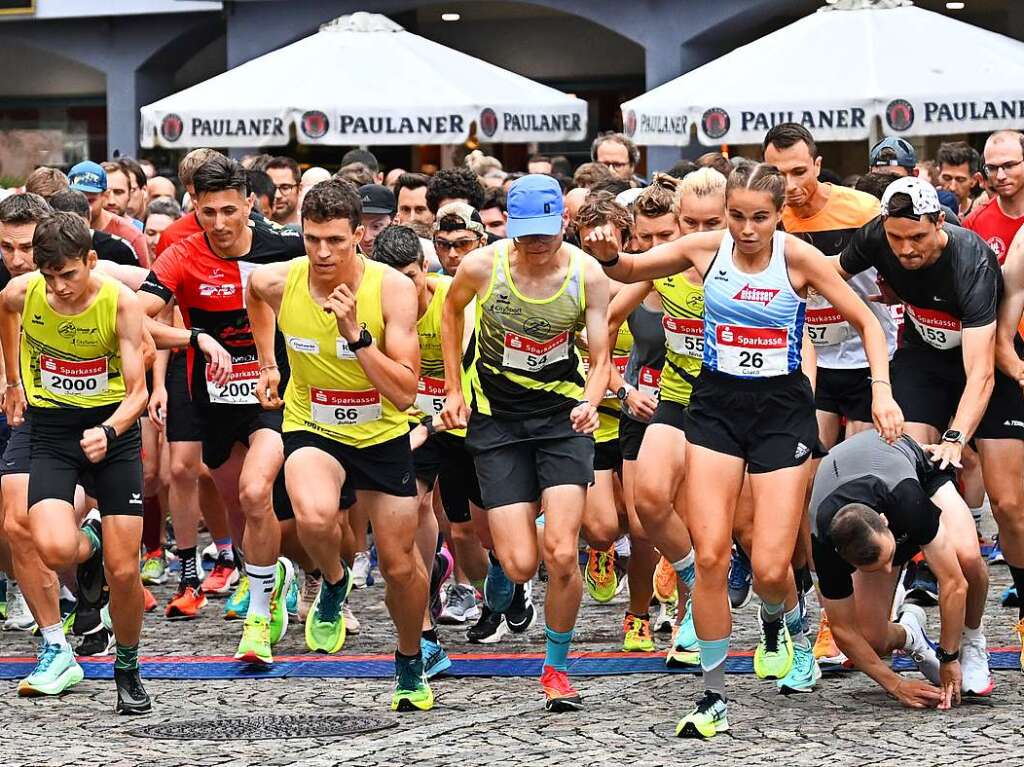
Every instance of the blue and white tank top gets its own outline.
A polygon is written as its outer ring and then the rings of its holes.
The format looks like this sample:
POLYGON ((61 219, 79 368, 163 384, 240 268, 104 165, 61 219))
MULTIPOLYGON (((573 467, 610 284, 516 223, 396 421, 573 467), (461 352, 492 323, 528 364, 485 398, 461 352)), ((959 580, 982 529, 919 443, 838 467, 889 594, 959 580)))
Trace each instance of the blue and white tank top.
POLYGON ((806 301, 795 292, 790 282, 785 255, 786 232, 776 232, 773 237, 771 260, 764 270, 755 274, 745 273, 736 268, 733 255, 734 240, 726 230, 717 254, 704 278, 705 300, 704 365, 711 370, 743 378, 769 378, 788 374, 800 368, 806 301))

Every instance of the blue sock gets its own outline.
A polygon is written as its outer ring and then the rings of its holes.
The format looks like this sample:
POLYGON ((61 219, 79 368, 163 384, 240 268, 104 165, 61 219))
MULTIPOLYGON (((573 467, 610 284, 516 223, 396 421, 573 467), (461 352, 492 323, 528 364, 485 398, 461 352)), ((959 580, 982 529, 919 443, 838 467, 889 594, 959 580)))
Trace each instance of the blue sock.
POLYGON ((546 653, 545 664, 556 670, 567 671, 567 658, 572 638, 573 631, 558 632, 545 625, 546 647, 546 653))
POLYGON ((700 657, 705 689, 719 694, 724 698, 724 685, 725 663, 728 653, 729 637, 717 640, 703 640, 698 637, 698 643, 700 650, 700 657))
POLYGON ((765 623, 777 620, 781 618, 784 611, 784 604, 780 603, 776 604, 772 603, 762 602, 760 609, 760 619, 765 623))
POLYGON ((795 646, 806 647, 810 646, 809 639, 804 632, 801 612, 799 604, 785 613, 785 623, 795 646))
POLYGON ((685 585, 688 590, 692 592, 695 581, 694 551, 692 547, 688 554, 676 562, 671 564, 681 582, 685 585))

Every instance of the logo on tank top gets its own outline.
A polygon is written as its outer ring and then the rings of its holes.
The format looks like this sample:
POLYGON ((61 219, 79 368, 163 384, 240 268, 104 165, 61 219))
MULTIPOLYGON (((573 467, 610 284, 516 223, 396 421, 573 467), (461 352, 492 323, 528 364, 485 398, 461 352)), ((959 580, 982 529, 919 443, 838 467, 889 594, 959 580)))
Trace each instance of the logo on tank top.
POLYGON ((624 131, 628 136, 632 136, 636 133, 637 122, 636 113, 632 110, 627 110, 627 111, 624 117, 624 131))
POLYGON ((161 121, 160 130, 161 135, 167 142, 175 142, 181 137, 183 130, 183 120, 179 115, 171 113, 165 116, 161 121))
POLYGON ((885 113, 888 126, 893 130, 898 131, 906 131, 913 125, 915 117, 913 106, 907 101, 903 99, 894 99, 887 105, 885 113))
POLYGON ((545 334, 551 331, 551 326, 547 319, 534 317, 532 318, 527 318, 523 324, 523 328, 526 333, 533 334, 545 334))
POLYGON ((702 127, 705 135, 712 139, 720 139, 728 133, 731 125, 731 121, 727 112, 723 108, 714 107, 706 110, 703 114, 701 120, 702 127))
POLYGON ((483 109, 480 114, 479 123, 480 130, 487 138, 491 137, 496 133, 498 126, 498 117, 493 109, 488 107, 483 109))
POLYGON ((998 236, 994 236, 985 241, 986 243, 993 251, 999 260, 1002 263, 1006 250, 1006 245, 1002 238, 998 236))
POLYGON ((759 288, 750 286, 749 283, 736 293, 733 298, 734 300, 760 304, 765 307, 772 302, 779 293, 779 289, 759 288))
POLYGON ((300 124, 303 133, 309 138, 316 139, 323 137, 327 132, 329 128, 329 120, 327 116, 324 112, 317 110, 311 110, 303 113, 300 124))

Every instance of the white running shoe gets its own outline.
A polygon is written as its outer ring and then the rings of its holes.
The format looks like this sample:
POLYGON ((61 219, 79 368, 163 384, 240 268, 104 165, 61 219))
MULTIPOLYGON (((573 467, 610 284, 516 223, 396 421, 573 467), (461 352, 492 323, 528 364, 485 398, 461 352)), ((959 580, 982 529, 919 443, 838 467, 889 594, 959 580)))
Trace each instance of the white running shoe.
POLYGON ((343 607, 343 613, 345 620, 346 633, 350 635, 358 635, 360 632, 360 622, 353 613, 348 603, 346 602, 343 607))
POLYGON ((939 661, 935 652, 925 633, 926 617, 924 610, 920 606, 909 603, 905 603, 898 622, 908 632, 912 645, 908 652, 924 676, 934 685, 940 685, 939 661))
POLYGON ((369 551, 356 552, 352 569, 353 588, 358 589, 365 588, 369 583, 371 565, 369 551))
POLYGON ((298 611, 298 617, 301 622, 305 623, 307 617, 318 597, 322 581, 321 577, 306 573, 304 577, 302 588, 300 592, 298 611))
POLYGON ((985 636, 979 631, 978 636, 972 639, 967 636, 966 631, 962 636, 960 661, 962 674, 962 691, 964 695, 988 696, 994 688, 994 680, 989 668, 989 655, 987 649, 987 642, 985 636))
POLYGON ((8 616, 3 625, 4 630, 13 631, 31 631, 37 625, 20 590, 12 580, 9 584, 8 609, 8 616))

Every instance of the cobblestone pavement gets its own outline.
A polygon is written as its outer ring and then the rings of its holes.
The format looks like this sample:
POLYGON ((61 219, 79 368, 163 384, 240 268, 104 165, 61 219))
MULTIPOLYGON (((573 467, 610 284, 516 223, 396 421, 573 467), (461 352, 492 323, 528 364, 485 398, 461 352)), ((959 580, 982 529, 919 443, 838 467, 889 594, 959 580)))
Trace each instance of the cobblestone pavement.
MULTIPOLYGON (((990 765, 1024 764, 1024 735, 1020 726, 1024 681, 1019 672, 1000 671, 992 698, 968 703, 953 712, 912 712, 901 708, 861 674, 826 677, 811 695, 785 697, 751 675, 729 676, 731 732, 704 743, 673 738, 674 724, 700 692, 697 676, 652 674, 575 679, 588 707, 582 714, 556 715, 545 713, 537 680, 519 678, 442 678, 432 683, 438 703, 431 713, 394 715, 389 712, 390 680, 341 680, 148 681, 156 702, 153 715, 129 720, 114 715, 112 682, 87 680, 61 699, 17 699, 14 682, 0 681, 0 764, 4 767, 102 764, 106 767, 200 765, 517 765, 586 765, 637 760, 642 765, 760 765, 772 760, 784 765, 990 765), (379 716, 396 725, 380 732, 336 738, 177 741, 135 737, 129 731, 145 724, 275 713, 379 716)), ((222 622, 219 603, 212 603, 197 622, 173 623, 151 614, 146 617, 142 654, 225 655, 234 651, 241 625, 222 622)), ((393 649, 393 630, 382 605, 383 588, 379 585, 353 593, 352 606, 362 623, 362 632, 348 641, 342 654, 376 653, 393 649)), ((577 649, 620 650, 623 596, 606 606, 585 600, 577 649)), ((442 638, 450 652, 543 651, 543 631, 537 623, 526 636, 508 636, 499 646, 466 646, 460 628, 441 627, 442 638)), ((988 625, 990 647, 1015 644, 1012 612, 995 604, 1008 578, 1005 567, 994 567, 988 625)), ((752 649, 756 641, 754 604, 738 612, 736 649, 752 649)), ((0 649, 5 657, 34 652, 30 638, 7 632, 0 649)), ((276 649, 278 655, 305 653, 301 630, 292 629, 276 649)), ((166 585, 156 591, 162 603, 172 590, 166 585)), ((667 635, 657 635, 659 650, 667 645, 667 635)), ((937 609, 931 609, 930 620, 937 625, 937 609)))

